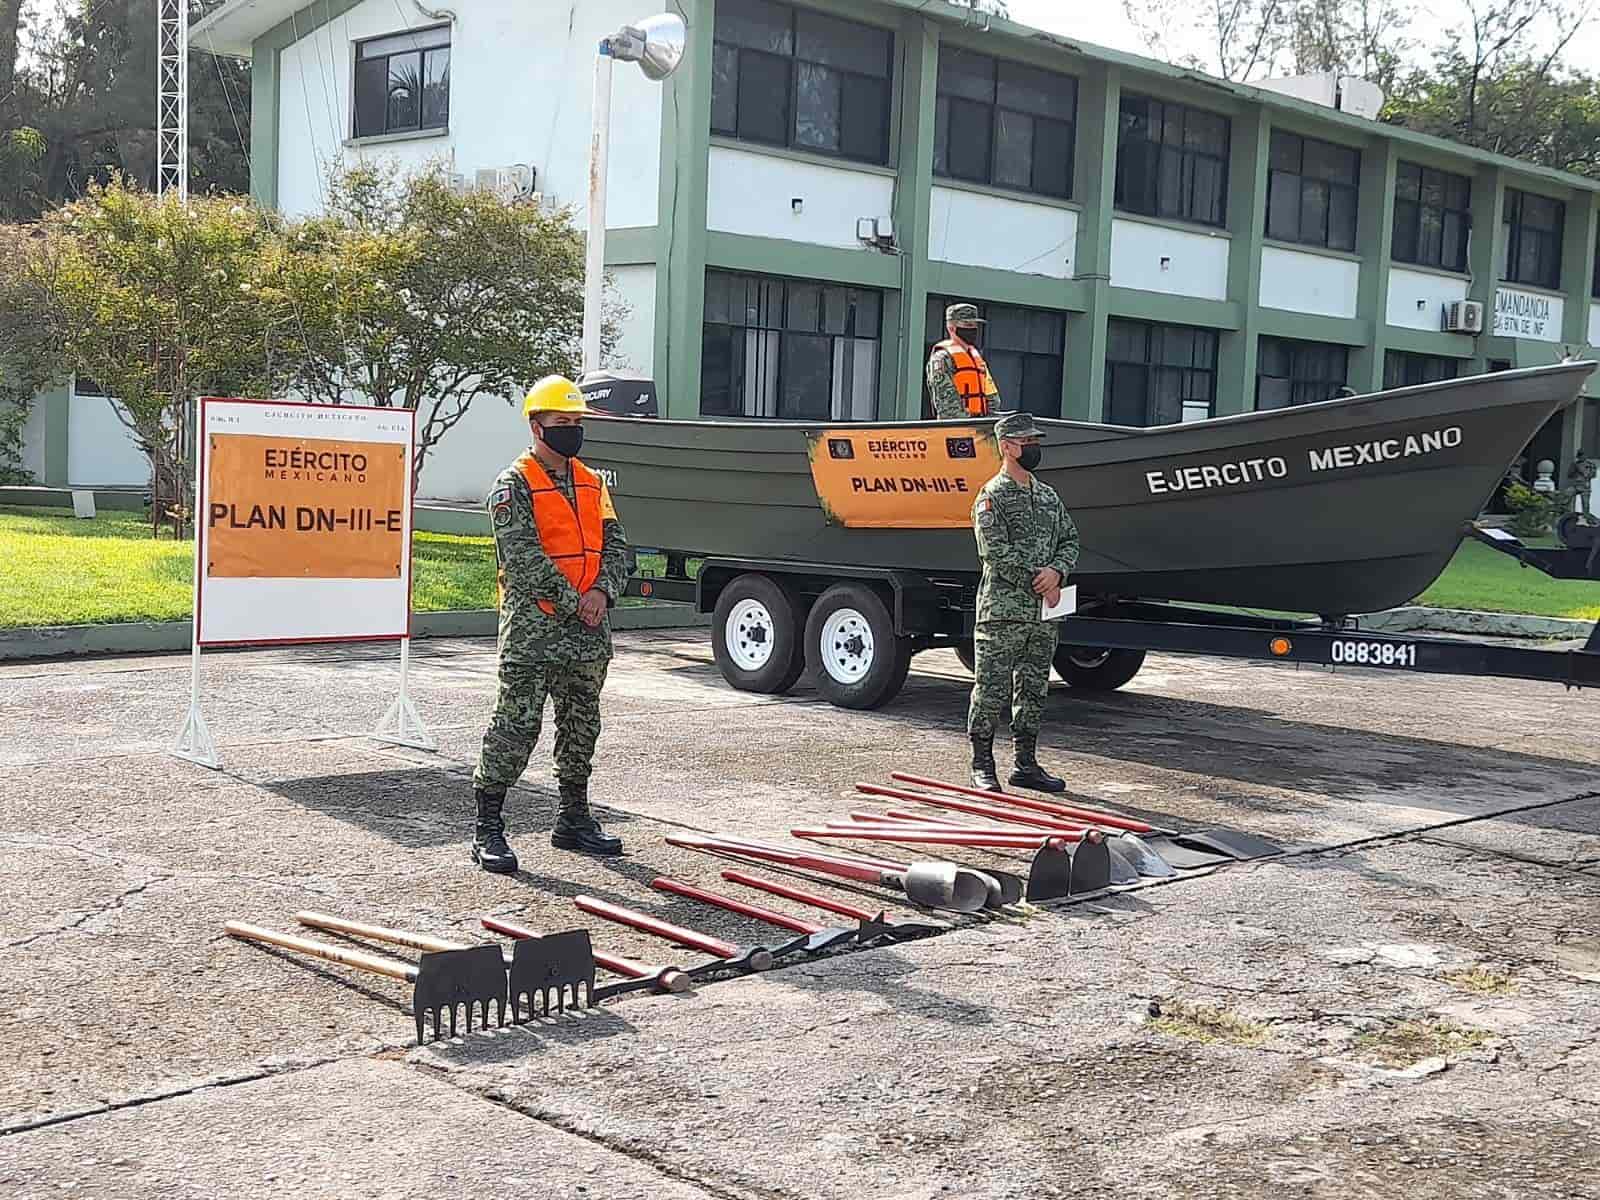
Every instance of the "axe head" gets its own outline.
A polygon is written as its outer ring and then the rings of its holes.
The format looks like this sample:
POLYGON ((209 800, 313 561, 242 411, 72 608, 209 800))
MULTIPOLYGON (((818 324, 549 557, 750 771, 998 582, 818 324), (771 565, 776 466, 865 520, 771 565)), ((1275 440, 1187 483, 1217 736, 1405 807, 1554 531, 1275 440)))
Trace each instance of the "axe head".
POLYGON ((481 1013, 480 1028, 489 1027, 491 1005, 498 1005, 497 1020, 502 1026, 507 1020, 507 978, 501 950, 497 945, 482 945, 462 949, 424 953, 421 957, 412 1000, 418 1043, 425 1043, 426 1016, 432 1016, 435 1041, 445 1036, 443 1029, 445 1016, 448 1012, 449 1038, 457 1036, 457 1007, 465 1007, 465 1032, 471 1033, 474 1009, 481 1013))

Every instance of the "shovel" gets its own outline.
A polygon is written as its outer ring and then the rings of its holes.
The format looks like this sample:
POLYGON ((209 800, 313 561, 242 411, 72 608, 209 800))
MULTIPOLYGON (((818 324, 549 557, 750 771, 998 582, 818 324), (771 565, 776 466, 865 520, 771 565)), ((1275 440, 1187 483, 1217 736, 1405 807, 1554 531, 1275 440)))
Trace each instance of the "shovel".
POLYGON ((678 847, 770 861, 900 890, 914 903, 926 907, 969 913, 980 911, 988 902, 992 880, 986 880, 980 873, 945 862, 916 862, 901 869, 889 869, 877 864, 731 840, 669 835, 667 843, 678 847))
MULTIPOLYGON (((1019 825, 997 825, 978 826, 951 820, 932 820, 920 814, 890 809, 886 815, 855 812, 851 814, 853 821, 882 828, 917 827, 928 829, 960 830, 987 829, 991 831, 1032 834, 1035 830, 1019 825)), ((1136 851, 1129 849, 1116 835, 1103 831, 1110 860, 1110 884, 1123 885, 1137 882, 1142 874, 1158 874, 1156 869, 1141 871, 1135 858, 1136 851)), ((844 826, 830 822, 828 828, 855 827, 860 826, 844 826)), ((1050 829, 1062 829, 1061 825, 1050 825, 1050 829)), ((1169 869, 1166 874, 1176 874, 1169 869)))
POLYGON ((573 901, 580 910, 686 947, 701 950, 713 956, 712 962, 684 971, 691 979, 729 968, 749 972, 770 970, 774 960, 773 951, 763 947, 743 947, 660 919, 645 913, 612 904, 591 896, 579 895, 573 901))
POLYGON ((792 828, 792 836, 809 840, 850 840, 887 841, 901 844, 959 846, 981 848, 1031 850, 1037 851, 1025 893, 1026 899, 1044 899, 1106 888, 1111 882, 1111 857, 1102 833, 1094 828, 1055 833, 1019 834, 954 827, 928 829, 866 826, 856 829, 792 828), (1066 891, 1056 891, 1065 875, 1066 891))
MULTIPOLYGON (((509 960, 501 959, 507 969, 511 1023, 522 1023, 521 1009, 525 997, 530 1020, 538 998, 540 1015, 566 1010, 569 991, 573 1008, 594 1005, 595 961, 586 930, 577 930, 518 942, 509 960)), ((357 922, 314 911, 300 911, 295 920, 308 927, 398 945, 426 952, 453 952, 473 948, 425 934, 357 922)))
POLYGON ((1282 847, 1270 840, 1240 831, 1222 828, 1188 833, 1154 827, 1146 823, 1098 810, 1059 805, 1030 798, 972 788, 900 772, 892 772, 891 777, 895 780, 1066 817, 1079 817, 1107 827, 1126 830, 1138 834, 1172 866, 1180 868, 1206 867, 1230 860, 1240 861, 1282 854, 1282 847))
POLYGON ((827 897, 811 894, 776 881, 767 880, 728 868, 720 873, 724 880, 781 897, 819 909, 855 919, 865 925, 871 921, 881 927, 886 936, 896 939, 922 936, 947 931, 950 927, 941 923, 896 921, 888 921, 886 912, 877 913, 827 897))
MULTIPOLYGON (((653 889, 696 901, 804 935, 800 942, 788 945, 808 953, 818 953, 836 946, 859 940, 865 942, 884 935, 887 931, 876 918, 864 919, 857 928, 829 927, 708 891, 670 878, 660 877, 650 883, 653 889)), ((775 959, 781 955, 774 952, 775 959)))
POLYGON ((229 921, 224 930, 235 938, 294 950, 307 955, 413 984, 412 1004, 418 1043, 441 1039, 444 1014, 448 1009, 451 1039, 457 1035, 456 1007, 466 1006, 466 1032, 471 1033, 474 1009, 481 1011, 482 1028, 489 1027, 490 1005, 498 1004, 498 1024, 506 1024, 508 1007, 507 975, 499 948, 487 945, 455 950, 424 953, 418 965, 345 947, 336 946, 242 922, 229 921), (434 1039, 425 1037, 425 1016, 433 1017, 434 1039))
MULTIPOLYGON (((938 808, 991 818, 996 820, 1055 829, 1081 827, 1100 823, 1081 817, 1026 815, 1014 807, 1002 807, 923 794, 869 784, 857 784, 857 790, 865 794, 905 800, 938 808)), ((1130 829, 1113 826, 1107 829, 1113 861, 1113 883, 1132 882, 1139 876, 1166 878, 1176 876, 1176 870, 1146 842, 1130 829), (1118 878, 1118 860, 1122 862, 1126 878, 1118 878)), ((1040 812, 1029 805, 1030 812, 1040 812)))
MULTIPOLYGON (((653 989, 669 993, 680 993, 690 988, 691 980, 676 966, 650 967, 630 959, 596 950, 593 954, 596 965, 608 971, 626 977, 629 982, 598 987, 593 997, 597 1003, 615 995, 633 991, 653 989)), ((484 929, 518 940, 536 939, 545 936, 536 930, 498 918, 485 916, 479 919, 484 929)))

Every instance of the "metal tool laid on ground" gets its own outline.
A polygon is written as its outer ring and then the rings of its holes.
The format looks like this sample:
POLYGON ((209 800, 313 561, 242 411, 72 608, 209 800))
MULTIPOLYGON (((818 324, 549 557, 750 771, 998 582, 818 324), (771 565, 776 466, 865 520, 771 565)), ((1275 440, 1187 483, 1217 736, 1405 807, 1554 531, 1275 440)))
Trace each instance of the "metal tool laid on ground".
MULTIPOLYGON (((689 989, 692 980, 679 968, 671 965, 652 967, 624 957, 594 950, 593 955, 596 966, 625 977, 626 982, 603 985, 595 988, 594 997, 596 1004, 616 995, 650 989, 671 993, 680 993, 689 989)), ((499 918, 486 916, 479 919, 484 929, 521 941, 548 936, 526 926, 499 918)))
POLYGON ((1174 877, 1176 870, 1133 831, 1086 817, 1069 817, 1058 814, 1044 815, 1039 809, 964 800, 872 784, 857 783, 857 790, 866 795, 904 800, 943 809, 1015 824, 1019 823, 1049 828, 1101 828, 1107 838, 1112 859, 1112 883, 1132 882, 1139 876, 1162 878, 1174 877))
POLYGON ((888 939, 897 939, 923 936, 948 931, 951 927, 945 923, 891 920, 884 911, 875 912, 827 897, 812 894, 776 881, 767 880, 738 870, 726 869, 720 873, 724 880, 826 911, 852 918, 864 923, 873 922, 882 927, 888 939))
MULTIPOLYGON (((520 1024, 522 1005, 525 999, 530 1018, 537 1011, 542 1016, 571 1007, 591 1007, 595 1002, 595 961, 587 930, 579 929, 518 942, 508 959, 499 947, 492 945, 507 970, 511 1022, 520 1024)), ((483 949, 416 932, 363 923, 314 911, 297 912, 297 922, 316 929, 394 944, 431 953, 483 949)))
POLYGON ((746 972, 766 971, 772 967, 775 956, 771 949, 759 946, 743 947, 635 910, 612 904, 594 897, 579 895, 573 900, 580 910, 688 948, 697 949, 713 956, 712 961, 683 971, 692 979, 730 969, 746 972))
POLYGON ((659 876, 650 884, 653 889, 709 905, 807 936, 804 949, 808 953, 818 953, 836 946, 856 942, 865 943, 886 935, 887 929, 875 918, 868 918, 855 927, 830 927, 711 892, 683 882, 659 876))
MULTIPOLYGON (((828 822, 828 828, 839 829, 858 828, 864 825, 881 828, 921 828, 932 831, 983 830, 1037 837, 1059 831, 1061 826, 1052 825, 1043 829, 1022 824, 988 822, 983 824, 947 818, 935 818, 900 810, 890 810, 885 813, 852 812, 850 822, 828 822)), ((1108 853, 1110 885, 1120 885, 1137 882, 1141 875, 1126 851, 1110 831, 1101 830, 1108 853)), ((1073 889, 1080 892, 1094 889, 1084 886, 1073 889)), ((1075 848, 1069 848, 1069 853, 1076 853, 1075 848)))
POLYGON ((1080 817, 1108 827, 1127 830, 1139 835, 1171 865, 1181 868, 1211 866, 1227 860, 1243 861, 1282 854, 1283 849, 1279 844, 1246 832, 1219 827, 1201 831, 1188 832, 1159 828, 1137 820, 1098 810, 1073 807, 1002 793, 983 790, 902 772, 891 772, 891 779, 1067 817, 1080 817))
POLYGON ((498 1024, 504 1025, 508 1018, 507 974, 499 947, 490 945, 425 953, 417 965, 351 948, 336 946, 242 922, 229 921, 224 930, 234 938, 276 946, 413 984, 412 1006, 419 1045, 429 1040, 425 1035, 425 1017, 432 1016, 435 1041, 443 1037, 444 1013, 449 1011, 449 1038, 457 1035, 456 1008, 466 1007, 465 1031, 471 1033, 474 1010, 481 1012, 481 1029, 489 1026, 491 1006, 498 1005, 498 1024))
POLYGON ((921 906, 969 913, 978 911, 987 906, 994 881, 975 871, 945 862, 917 862, 896 870, 874 863, 731 839, 678 836, 668 836, 668 844, 693 850, 779 863, 900 890, 913 902, 921 906))

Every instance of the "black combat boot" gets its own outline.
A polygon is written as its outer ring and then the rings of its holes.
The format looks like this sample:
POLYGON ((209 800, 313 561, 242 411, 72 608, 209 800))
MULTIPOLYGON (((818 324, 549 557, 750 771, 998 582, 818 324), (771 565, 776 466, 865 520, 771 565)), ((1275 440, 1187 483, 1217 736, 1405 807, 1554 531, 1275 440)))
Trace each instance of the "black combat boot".
POLYGON ((476 816, 475 836, 471 851, 473 860, 487 872, 512 875, 518 868, 518 861, 506 839, 502 813, 505 800, 505 792, 495 793, 475 788, 476 816))
POLYGON ((971 776, 974 786, 980 789, 994 791, 1001 791, 993 749, 993 736, 985 737, 971 735, 972 755, 971 776))
POLYGON ((1009 784, 1049 793, 1059 793, 1064 791, 1066 786, 1064 780, 1049 773, 1037 761, 1037 735, 1014 734, 1015 768, 1009 777, 1009 784))
POLYGON ((614 856, 622 853, 623 845, 620 838, 606 834, 591 812, 588 801, 586 784, 569 784, 562 782, 560 786, 560 807, 555 825, 551 835, 551 844, 556 848, 600 856, 614 856))

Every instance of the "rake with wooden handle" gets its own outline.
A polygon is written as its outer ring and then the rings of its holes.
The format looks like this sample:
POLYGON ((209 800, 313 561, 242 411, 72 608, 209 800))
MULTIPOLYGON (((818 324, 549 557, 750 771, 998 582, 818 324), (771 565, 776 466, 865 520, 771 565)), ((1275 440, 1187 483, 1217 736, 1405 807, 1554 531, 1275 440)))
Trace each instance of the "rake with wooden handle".
POLYGON ((466 1032, 471 1032, 474 1009, 481 1011, 482 1029, 489 1026, 491 1005, 498 1005, 498 1024, 506 1024, 508 1007, 507 976, 499 948, 489 945, 424 953, 417 965, 355 949, 337 946, 243 922, 229 921, 224 931, 235 938, 279 947, 413 984, 412 1006, 418 1043, 425 1043, 425 1017, 432 1016, 435 1041, 443 1037, 444 1012, 449 1011, 450 1038, 457 1036, 456 1007, 466 1007, 466 1032))
MULTIPOLYGON (((508 973, 510 1019, 519 1024, 524 997, 530 1017, 537 1011, 547 1017, 552 1010, 565 1011, 570 993, 572 1007, 593 1006, 595 989, 595 960, 586 930, 576 930, 518 942, 508 962, 497 946, 508 973)), ((394 944, 427 952, 447 952, 468 949, 464 945, 425 934, 364 923, 314 911, 302 911, 296 914, 297 922, 313 928, 394 944)))

